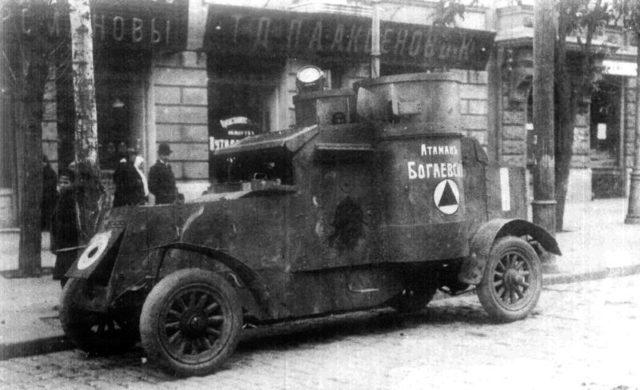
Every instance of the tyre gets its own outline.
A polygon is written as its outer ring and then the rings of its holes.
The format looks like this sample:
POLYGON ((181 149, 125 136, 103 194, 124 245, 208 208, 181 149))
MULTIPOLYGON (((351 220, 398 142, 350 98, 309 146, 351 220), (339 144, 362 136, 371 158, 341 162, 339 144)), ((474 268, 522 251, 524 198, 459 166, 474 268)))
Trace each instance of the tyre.
POLYGON ((438 286, 438 280, 434 271, 429 270, 425 272, 416 272, 408 276, 405 282, 406 286, 401 293, 390 300, 389 305, 398 312, 405 313, 413 313, 421 310, 431 301, 434 296, 438 286))
POLYGON ((238 341, 243 321, 241 305, 237 294, 227 281, 215 273, 200 269, 192 268, 178 271, 162 279, 152 290, 145 300, 140 319, 140 329, 142 345, 150 361, 159 365, 172 374, 181 376, 204 375, 212 373, 233 353, 238 341))
POLYGON ((86 298, 87 300, 93 295, 92 286, 86 279, 73 278, 68 280, 63 290, 62 294, 59 317, 64 331, 68 338, 80 349, 87 352, 103 355, 117 354, 125 352, 135 345, 139 338, 137 318, 137 313, 127 313, 120 311, 105 313, 93 312, 80 308, 75 302, 86 298))
POLYGON ((477 294, 482 305, 491 318, 500 322, 509 322, 521 319, 527 316, 537 304, 542 288, 542 278, 540 261, 534 249, 526 242, 518 237, 509 236, 502 238, 495 242, 486 265, 481 283, 477 286, 477 294))

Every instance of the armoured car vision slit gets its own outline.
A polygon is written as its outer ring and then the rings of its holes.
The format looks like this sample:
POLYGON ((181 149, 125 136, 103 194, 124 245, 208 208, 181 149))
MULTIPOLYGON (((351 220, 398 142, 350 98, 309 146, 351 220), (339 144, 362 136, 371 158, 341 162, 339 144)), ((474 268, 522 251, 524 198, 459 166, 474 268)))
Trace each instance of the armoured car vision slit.
POLYGON ((386 306, 405 312, 423 309, 438 289, 454 294, 475 285, 480 301, 491 318, 502 322, 523 319, 534 309, 542 289, 540 251, 561 254, 555 239, 544 229, 525 221, 524 169, 491 164, 477 140, 462 135, 458 93, 459 81, 449 73, 422 73, 384 77, 360 82, 354 90, 335 90, 300 93, 295 99, 297 128, 249 137, 214 152, 215 186, 198 200, 181 205, 115 208, 101 223, 99 230, 67 275, 71 278, 62 295, 61 320, 66 333, 80 349, 107 354, 125 350, 140 340, 149 360, 178 375, 204 375, 215 371, 235 349, 244 323, 259 324, 386 306))

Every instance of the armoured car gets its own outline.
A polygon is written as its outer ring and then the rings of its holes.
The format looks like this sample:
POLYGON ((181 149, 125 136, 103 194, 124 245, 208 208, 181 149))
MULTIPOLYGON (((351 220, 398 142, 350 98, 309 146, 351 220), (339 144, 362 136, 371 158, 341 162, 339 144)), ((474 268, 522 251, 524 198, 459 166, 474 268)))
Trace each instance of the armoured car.
POLYGON ((462 134, 458 77, 448 73, 422 73, 377 78, 360 82, 353 90, 324 90, 301 93, 295 98, 297 128, 251 136, 213 152, 214 186, 199 199, 180 205, 114 208, 103 220, 98 231, 67 274, 70 280, 63 293, 60 317, 66 333, 80 349, 104 354, 127 350, 139 340, 150 360, 178 375, 204 375, 215 371, 234 350, 245 324, 264 325, 274 322, 389 306, 403 312, 422 310, 438 289, 453 294, 474 288, 489 317, 500 322, 519 320, 529 315, 539 299, 542 282, 540 253, 561 254, 556 241, 547 231, 525 220, 525 170, 492 163, 477 140, 462 134))

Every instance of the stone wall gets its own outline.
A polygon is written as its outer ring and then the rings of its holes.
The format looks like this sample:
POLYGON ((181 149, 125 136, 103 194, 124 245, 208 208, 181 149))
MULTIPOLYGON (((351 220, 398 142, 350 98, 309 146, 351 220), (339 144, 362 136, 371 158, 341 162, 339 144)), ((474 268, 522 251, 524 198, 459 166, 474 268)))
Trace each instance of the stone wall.
POLYGON ((575 119, 573 148, 571 164, 571 168, 580 169, 585 169, 590 167, 590 108, 589 104, 584 104, 579 108, 575 119))
POLYGON ((486 151, 488 139, 488 74, 486 71, 454 70, 453 72, 459 76, 461 81, 460 88, 460 108, 462 123, 462 128, 465 135, 476 138, 486 151))
POLYGON ((623 162, 625 170, 625 191, 625 196, 628 197, 629 191, 629 186, 630 174, 634 164, 634 145, 635 139, 636 113, 636 80, 632 77, 628 77, 623 84, 624 90, 624 115, 623 119, 624 123, 624 130, 623 134, 624 146, 624 157, 623 162))
POLYGON ((508 165, 513 166, 526 167, 526 155, 527 149, 525 127, 525 113, 523 107, 511 107, 504 105, 504 109, 502 113, 502 117, 501 149, 501 162, 508 165))
MULTIPOLYGON (((168 142, 172 150, 172 167, 177 180, 187 199, 197 196, 207 187, 209 176, 207 75, 206 64, 206 57, 203 53, 193 52, 182 52, 169 55, 159 56, 154 59, 152 92, 155 111, 156 145, 162 142, 168 142)), ((149 154, 155 156, 155 151, 149 154)))
POLYGON ((625 79, 624 88, 625 88, 624 111, 624 132, 623 136, 624 142, 624 166, 628 168, 632 167, 634 163, 634 146, 636 119, 635 114, 636 106, 636 80, 631 77, 625 79))

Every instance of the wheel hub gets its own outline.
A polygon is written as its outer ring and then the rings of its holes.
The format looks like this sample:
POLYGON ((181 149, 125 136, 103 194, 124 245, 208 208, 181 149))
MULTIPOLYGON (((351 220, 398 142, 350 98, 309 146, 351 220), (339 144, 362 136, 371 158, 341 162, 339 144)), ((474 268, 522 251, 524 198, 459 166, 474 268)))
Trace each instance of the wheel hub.
POLYGON ((205 334, 207 326, 207 318, 205 314, 199 311, 189 311, 183 315, 181 323, 181 328, 184 333, 188 336, 193 337, 198 337, 205 334))
POLYGON ((506 271, 504 277, 504 281, 506 286, 510 289, 515 288, 523 284, 524 282, 524 276, 519 273, 516 269, 511 268, 506 271))

